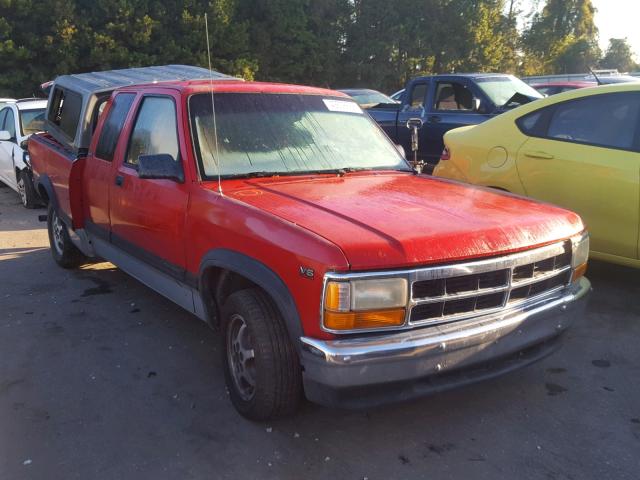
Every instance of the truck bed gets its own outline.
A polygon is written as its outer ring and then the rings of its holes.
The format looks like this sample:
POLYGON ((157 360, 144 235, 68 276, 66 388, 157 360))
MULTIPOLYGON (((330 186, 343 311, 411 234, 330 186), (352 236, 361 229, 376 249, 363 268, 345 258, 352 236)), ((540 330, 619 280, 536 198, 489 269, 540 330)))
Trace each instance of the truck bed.
POLYGON ((39 186, 39 194, 47 199, 53 199, 57 204, 58 211, 77 229, 82 223, 81 194, 81 179, 84 163, 85 153, 77 154, 66 148, 48 133, 39 133, 31 136, 28 147, 31 160, 35 183, 39 186))

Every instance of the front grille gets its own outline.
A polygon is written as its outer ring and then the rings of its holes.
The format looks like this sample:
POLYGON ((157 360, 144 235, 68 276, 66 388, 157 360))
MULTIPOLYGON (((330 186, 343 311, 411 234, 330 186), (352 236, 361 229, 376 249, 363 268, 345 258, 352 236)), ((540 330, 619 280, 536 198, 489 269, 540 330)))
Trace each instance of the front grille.
POLYGON ((411 285, 411 310, 409 318, 409 324, 429 324, 453 321, 512 307, 520 303, 557 290, 569 284, 571 277, 571 242, 565 242, 534 251, 490 260, 448 267, 439 267, 418 271, 411 285))

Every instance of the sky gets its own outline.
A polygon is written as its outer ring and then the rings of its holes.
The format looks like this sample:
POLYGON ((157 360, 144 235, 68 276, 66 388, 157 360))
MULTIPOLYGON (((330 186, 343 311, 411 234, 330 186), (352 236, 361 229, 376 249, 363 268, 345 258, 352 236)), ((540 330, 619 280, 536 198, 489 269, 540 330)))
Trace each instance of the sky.
MULTIPOLYGON (((638 26, 638 19, 640 16, 640 0, 592 0, 593 5, 597 10, 595 18, 595 23, 599 30, 600 46, 604 52, 608 45, 610 38, 627 38, 636 56, 640 61, 640 29, 638 26)), ((541 9, 545 2, 538 0, 522 0, 522 8, 526 11, 530 9, 532 5, 538 4, 541 9)))

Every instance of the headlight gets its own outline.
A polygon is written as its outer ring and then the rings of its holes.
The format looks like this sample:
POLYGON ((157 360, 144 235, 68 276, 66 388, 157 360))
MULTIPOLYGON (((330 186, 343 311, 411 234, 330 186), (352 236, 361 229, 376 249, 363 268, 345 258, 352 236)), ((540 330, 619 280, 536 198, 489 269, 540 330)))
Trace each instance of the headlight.
POLYGON ((385 279, 369 279, 345 281, 329 281, 326 285, 323 310, 323 322, 326 329, 339 331, 363 329, 373 329, 398 326, 403 325, 405 320, 405 309, 408 297, 408 281, 403 278, 389 278, 385 279))
POLYGON ((589 253, 589 236, 586 232, 578 236, 572 237, 572 264, 573 274, 572 281, 576 281, 586 273, 589 253))

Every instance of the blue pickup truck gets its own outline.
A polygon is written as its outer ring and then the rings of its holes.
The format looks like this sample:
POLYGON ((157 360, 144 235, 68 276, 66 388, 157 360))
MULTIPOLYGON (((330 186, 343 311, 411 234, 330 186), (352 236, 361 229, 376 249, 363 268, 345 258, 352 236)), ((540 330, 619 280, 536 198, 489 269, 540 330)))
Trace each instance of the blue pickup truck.
POLYGON ((410 120, 417 119, 421 120, 418 136, 418 159, 427 163, 425 171, 430 172, 437 163, 443 150, 443 136, 447 131, 461 126, 479 124, 507 110, 543 97, 541 94, 514 76, 503 74, 449 74, 414 78, 407 83, 401 102, 397 104, 381 104, 368 109, 368 113, 377 121, 393 141, 404 148, 407 153, 411 152, 411 131, 406 124, 410 120))

